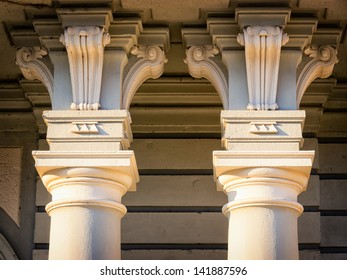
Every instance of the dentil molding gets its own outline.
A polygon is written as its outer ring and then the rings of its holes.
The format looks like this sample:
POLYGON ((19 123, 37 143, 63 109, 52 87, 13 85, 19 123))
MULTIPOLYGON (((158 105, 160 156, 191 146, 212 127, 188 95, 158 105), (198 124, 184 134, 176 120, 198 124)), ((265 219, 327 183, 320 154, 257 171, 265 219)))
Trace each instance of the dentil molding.
POLYGON ((247 75, 247 79, 249 98, 249 103, 246 109, 253 110, 275 110, 279 108, 276 102, 279 66, 281 51, 281 46, 286 44, 289 39, 280 27, 276 26, 248 26, 238 35, 237 39, 240 44, 245 46, 245 52, 247 75))
POLYGON ((40 80, 44 84, 48 91, 52 97, 53 91, 53 75, 51 71, 44 61, 40 60, 48 54, 45 48, 37 47, 22 47, 17 51, 16 58, 16 63, 20 68, 25 78, 31 80, 40 80))
POLYGON ((110 37, 103 27, 93 26, 74 26, 66 28, 64 34, 61 35, 60 40, 66 47, 69 61, 73 98, 73 102, 71 105, 71 109, 76 110, 97 110, 100 106, 100 95, 102 76, 104 49, 105 45, 110 44, 110 37))
POLYGON ((135 63, 125 77, 123 85, 123 94, 122 109, 129 109, 132 99, 140 85, 146 80, 150 78, 155 79, 160 77, 164 71, 164 64, 168 61, 163 50, 158 46, 148 46, 143 45, 139 46, 135 46, 130 50, 131 54, 141 59, 135 63))
POLYGON ((191 76, 195 78, 205 78, 210 81, 215 88, 219 95, 221 99, 224 109, 228 109, 228 85, 227 80, 224 74, 221 69, 216 62, 211 59, 216 56, 220 52, 216 46, 193 46, 186 50, 186 57, 183 61, 188 65, 188 69, 191 76))
POLYGON ((338 61, 337 54, 337 50, 331 46, 310 46, 305 49, 304 53, 312 58, 305 66, 300 73, 297 82, 297 108, 299 108, 301 100, 306 90, 311 83, 317 78, 325 78, 329 77, 332 73, 334 66, 338 61))

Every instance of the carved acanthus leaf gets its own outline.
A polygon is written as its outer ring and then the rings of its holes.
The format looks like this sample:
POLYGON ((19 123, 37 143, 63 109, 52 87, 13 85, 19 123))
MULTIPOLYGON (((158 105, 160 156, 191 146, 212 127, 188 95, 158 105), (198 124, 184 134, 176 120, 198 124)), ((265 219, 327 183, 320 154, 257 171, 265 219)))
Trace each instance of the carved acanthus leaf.
POLYGON ((19 66, 25 78, 31 80, 38 80, 42 82, 46 87, 50 95, 52 95, 53 89, 53 75, 50 69, 42 59, 43 57, 47 55, 47 50, 43 48, 39 47, 23 47, 17 51, 16 60, 17 65, 19 66))
POLYGON ((337 54, 337 50, 331 46, 319 46, 321 47, 314 46, 310 46, 305 49, 304 53, 312 58, 305 66, 300 73, 297 82, 297 108, 299 108, 300 103, 303 96, 308 86, 317 78, 326 78, 330 76, 336 63, 338 62, 337 54))
POLYGON ((99 106, 103 64, 104 50, 105 45, 110 44, 110 37, 104 28, 96 26, 76 26, 72 27, 68 27, 61 36, 60 41, 65 45, 67 50, 70 68, 71 81, 72 85, 73 101, 71 105, 71 109, 78 110, 98 110, 99 106))
POLYGON ((216 56, 220 52, 216 46, 193 46, 186 50, 186 57, 183 61, 188 65, 188 69, 191 76, 195 78, 205 78, 210 81, 215 88, 219 95, 221 99, 224 109, 228 109, 228 88, 227 79, 225 75, 221 69, 216 62, 211 59, 216 56))
POLYGON ((159 78, 162 74, 164 70, 164 65, 167 61, 164 51, 158 46, 136 46, 132 48, 131 53, 138 58, 141 58, 131 68, 127 74, 124 80, 123 85, 123 96, 122 109, 129 109, 132 99, 137 90, 142 83, 146 80, 150 78, 155 79, 159 78))
POLYGON ((275 26, 252 26, 244 28, 243 33, 238 35, 237 39, 240 44, 245 46, 245 51, 247 75, 247 79, 249 98, 249 103, 246 109, 253 110, 274 110, 278 108, 276 101, 277 95, 277 88, 280 58, 281 50, 281 46, 287 43, 289 39, 286 33, 284 35, 282 28, 275 26))

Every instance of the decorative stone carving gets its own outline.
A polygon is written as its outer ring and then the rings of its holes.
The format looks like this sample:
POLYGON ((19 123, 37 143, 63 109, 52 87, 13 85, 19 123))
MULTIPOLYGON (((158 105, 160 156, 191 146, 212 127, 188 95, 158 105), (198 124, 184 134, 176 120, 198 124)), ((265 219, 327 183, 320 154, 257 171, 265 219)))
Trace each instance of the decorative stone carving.
POLYGON ((104 50, 105 45, 110 44, 110 37, 104 28, 96 26, 75 26, 67 28, 60 38, 60 40, 66 47, 70 66, 70 70, 73 98, 73 102, 71 105, 71 109, 76 110, 98 110, 99 106, 103 64, 104 50))
POLYGON ((287 43, 289 39, 286 33, 284 35, 282 28, 273 26, 252 26, 244 28, 244 33, 238 35, 237 39, 240 44, 245 46, 245 51, 247 75, 247 80, 249 96, 249 103, 246 109, 253 110, 274 110, 279 108, 276 102, 279 67, 281 48, 281 46, 287 43))
POLYGON ((228 87, 227 80, 224 74, 221 69, 216 62, 211 59, 216 56, 220 52, 216 46, 193 46, 186 50, 186 57, 184 61, 188 66, 189 74, 195 78, 205 78, 210 81, 215 88, 219 95, 221 99, 224 109, 228 109, 228 87))
POLYGON ((96 125, 99 123, 97 122, 73 122, 72 125, 71 132, 77 134, 99 134, 99 131, 96 125))
POLYGON ((332 73, 334 66, 338 61, 337 54, 337 50, 330 46, 310 46, 305 49, 304 53, 313 59, 309 61, 301 71, 297 81, 297 107, 299 108, 300 103, 303 96, 308 86, 317 78, 325 78, 329 77, 332 73))
POLYGON ((37 47, 23 47, 17 51, 16 60, 17 65, 19 66, 25 78, 31 80, 38 80, 42 82, 46 87, 51 96, 53 92, 53 76, 51 70, 47 66, 44 61, 40 60, 47 55, 47 51, 45 48, 37 47))
POLYGON ((134 46, 130 52, 140 60, 135 63, 127 74, 124 80, 123 87, 123 96, 122 109, 129 109, 132 99, 137 90, 142 83, 146 80, 150 78, 154 79, 159 78, 162 74, 164 70, 164 65, 167 61, 164 51, 158 46, 142 46, 134 46))
POLYGON ((275 126, 278 123, 276 122, 251 122, 249 131, 250 133, 259 134, 277 134, 278 132, 278 131, 275 126))

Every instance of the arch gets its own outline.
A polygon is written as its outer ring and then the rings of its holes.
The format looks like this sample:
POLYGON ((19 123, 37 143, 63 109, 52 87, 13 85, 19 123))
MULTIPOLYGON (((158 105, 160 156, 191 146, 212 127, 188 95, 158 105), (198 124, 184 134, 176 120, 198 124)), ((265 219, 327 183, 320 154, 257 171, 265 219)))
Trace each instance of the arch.
POLYGON ((135 63, 127 74, 124 80, 123 87, 122 109, 129 110, 130 105, 133 98, 137 90, 143 82, 150 78, 155 79, 160 77, 164 71, 164 65, 167 61, 164 51, 158 46, 136 46, 132 48, 130 53, 141 59, 135 63))
POLYGON ((186 52, 186 57, 184 61, 188 66, 188 69, 191 76, 195 78, 205 78, 210 81, 215 88, 219 95, 222 101, 223 109, 228 110, 228 85, 227 80, 224 74, 219 66, 211 58, 216 56, 220 52, 216 46, 193 46, 188 48, 186 52))
POLYGON ((317 78, 325 78, 329 77, 332 73, 334 66, 338 61, 337 54, 337 50, 331 46, 320 46, 319 48, 316 46, 310 46, 305 49, 304 53, 313 59, 307 63, 300 73, 300 74, 297 80, 297 108, 299 108, 301 100, 306 90, 311 83, 317 78))
POLYGON ((16 254, 11 246, 8 242, 6 238, 0 233, 0 260, 18 260, 18 258, 16 254))
POLYGON ((54 82, 52 71, 48 65, 49 65, 48 61, 44 61, 42 58, 48 54, 47 50, 45 48, 37 47, 22 47, 17 51, 16 58, 16 63, 20 68, 25 78, 29 80, 40 80, 44 84, 48 91, 52 99, 53 89, 53 80, 54 82))

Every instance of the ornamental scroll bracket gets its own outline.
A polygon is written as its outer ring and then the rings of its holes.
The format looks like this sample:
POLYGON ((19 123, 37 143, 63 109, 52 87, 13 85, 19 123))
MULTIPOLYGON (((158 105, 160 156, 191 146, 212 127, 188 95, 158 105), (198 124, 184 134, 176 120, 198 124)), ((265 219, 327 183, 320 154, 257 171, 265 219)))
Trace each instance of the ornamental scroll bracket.
POLYGON ((52 97, 53 89, 53 75, 51 69, 47 65, 42 59, 42 58, 48 54, 47 50, 45 48, 37 47, 22 47, 17 51, 16 58, 16 62, 18 66, 19 66, 24 77, 29 80, 38 80, 42 82, 45 86, 49 93, 52 97))
POLYGON ((317 78, 326 78, 330 76, 336 63, 338 62, 337 54, 337 50, 331 46, 308 46, 304 51, 305 54, 312 58, 305 66, 301 71, 297 80, 297 108, 299 108, 301 100, 308 86, 317 78))
POLYGON ((277 94, 277 89, 280 57, 281 53, 281 46, 286 44, 289 39, 287 34, 283 33, 283 28, 276 26, 250 26, 243 29, 243 33, 240 33, 237 38, 238 43, 245 46, 245 53, 249 102, 247 109, 252 110, 275 110, 279 108, 276 102, 277 94))
POLYGON ((164 64, 168 61, 163 50, 158 46, 148 46, 143 45, 139 46, 135 46, 131 49, 130 53, 140 59, 130 68, 130 69, 124 79, 123 86, 123 94, 122 109, 128 110, 130 106, 132 99, 140 85, 149 78, 156 79, 160 77, 164 71, 164 64))
POLYGON ((227 80, 224 73, 215 61, 211 59, 215 57, 219 53, 219 49, 215 46, 192 46, 186 50, 186 57, 183 61, 188 65, 188 69, 191 76, 195 78, 205 78, 210 81, 218 93, 221 99, 224 109, 227 110, 228 106, 229 93, 227 80))
POLYGON ((72 86, 73 102, 71 105, 71 110, 97 110, 100 106, 100 96, 102 76, 104 50, 104 46, 110 43, 110 36, 103 27, 95 26, 73 26, 65 29, 64 34, 61 35, 60 40, 65 46, 67 51, 70 69, 71 80, 72 86))

